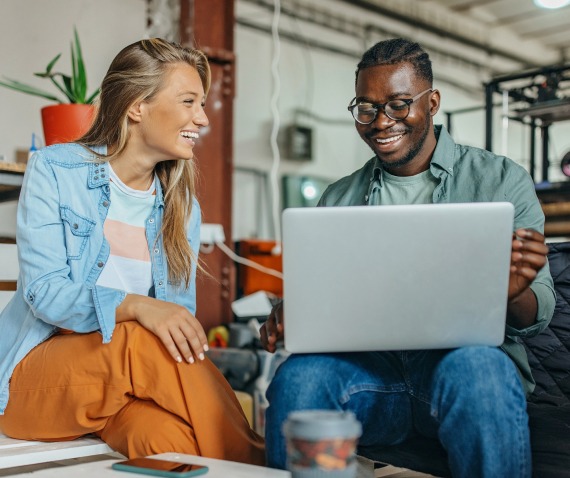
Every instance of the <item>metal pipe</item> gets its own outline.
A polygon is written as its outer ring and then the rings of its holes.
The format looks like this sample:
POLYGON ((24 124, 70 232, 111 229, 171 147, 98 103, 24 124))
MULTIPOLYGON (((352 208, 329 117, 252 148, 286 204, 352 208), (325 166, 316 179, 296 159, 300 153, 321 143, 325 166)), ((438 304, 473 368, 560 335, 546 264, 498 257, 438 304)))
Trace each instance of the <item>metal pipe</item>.
POLYGON ((534 118, 532 118, 530 126, 530 161, 529 168, 531 177, 535 183, 536 154, 535 148, 536 150, 536 122, 534 118))
POLYGON ((550 163, 549 158, 549 130, 550 124, 546 124, 541 127, 542 131, 542 181, 547 183, 549 175, 548 171, 550 163))
POLYGON ((492 143, 493 121, 493 95, 495 91, 494 85, 490 83, 485 85, 485 97, 486 101, 485 118, 485 149, 492 152, 492 143))

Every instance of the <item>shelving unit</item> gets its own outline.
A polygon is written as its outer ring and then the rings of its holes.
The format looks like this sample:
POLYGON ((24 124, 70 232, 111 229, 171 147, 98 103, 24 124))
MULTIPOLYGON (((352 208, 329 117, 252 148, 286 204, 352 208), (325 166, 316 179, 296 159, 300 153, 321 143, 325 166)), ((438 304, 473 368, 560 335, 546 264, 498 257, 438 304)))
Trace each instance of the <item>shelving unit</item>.
POLYGON ((493 108, 499 94, 502 100, 503 117, 520 122, 530 128, 529 155, 529 173, 537 185, 536 190, 546 216, 545 232, 546 236, 570 236, 570 182, 556 183, 549 183, 549 169, 551 162, 549 155, 550 128, 553 123, 570 120, 570 64, 565 64, 524 71, 515 74, 496 77, 485 85, 486 101, 486 127, 485 148, 493 152, 493 108), (537 129, 541 134, 540 156, 541 172, 540 179, 536 177, 537 155, 537 129))

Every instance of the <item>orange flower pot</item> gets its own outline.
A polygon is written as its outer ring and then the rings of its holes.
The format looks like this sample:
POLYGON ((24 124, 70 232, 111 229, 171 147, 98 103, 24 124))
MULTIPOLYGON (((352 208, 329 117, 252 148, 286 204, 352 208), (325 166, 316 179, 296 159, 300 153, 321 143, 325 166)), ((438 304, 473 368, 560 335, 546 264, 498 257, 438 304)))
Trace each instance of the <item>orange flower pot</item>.
POLYGON ((77 139, 87 132, 94 118, 95 108, 93 105, 79 104, 58 104, 42 108, 41 111, 45 143, 46 146, 57 143, 62 143, 71 142, 77 139))

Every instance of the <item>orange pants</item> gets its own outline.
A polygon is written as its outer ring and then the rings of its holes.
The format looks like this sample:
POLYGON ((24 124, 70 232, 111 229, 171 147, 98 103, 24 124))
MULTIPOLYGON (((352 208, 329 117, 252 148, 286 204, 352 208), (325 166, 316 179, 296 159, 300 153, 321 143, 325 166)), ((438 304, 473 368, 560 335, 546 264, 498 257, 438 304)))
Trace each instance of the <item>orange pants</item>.
POLYGON ((51 441, 68 440, 90 433, 97 434, 114 449, 131 458, 166 452, 184 453, 261 465, 265 464, 263 439, 251 429, 233 391, 221 373, 207 358, 194 364, 175 362, 157 337, 135 322, 117 323, 111 343, 102 345, 100 333, 56 335, 32 350, 16 368, 11 379, 9 402, 4 415, 0 417, 0 427, 7 436, 21 439, 51 441))

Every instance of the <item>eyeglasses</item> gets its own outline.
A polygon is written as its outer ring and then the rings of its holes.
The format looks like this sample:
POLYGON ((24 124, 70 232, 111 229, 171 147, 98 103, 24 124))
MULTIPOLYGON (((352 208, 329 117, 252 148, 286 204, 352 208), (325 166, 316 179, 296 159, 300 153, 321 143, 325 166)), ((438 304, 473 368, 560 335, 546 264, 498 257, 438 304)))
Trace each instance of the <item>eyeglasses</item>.
POLYGON ((397 121, 404 120, 409 114, 411 104, 427 93, 434 90, 430 88, 409 99, 398 99, 389 101, 383 104, 378 104, 367 102, 354 103, 356 98, 351 101, 348 109, 356 121, 361 124, 369 124, 376 120, 377 117, 380 110, 383 110, 386 116, 391 119, 397 121))

